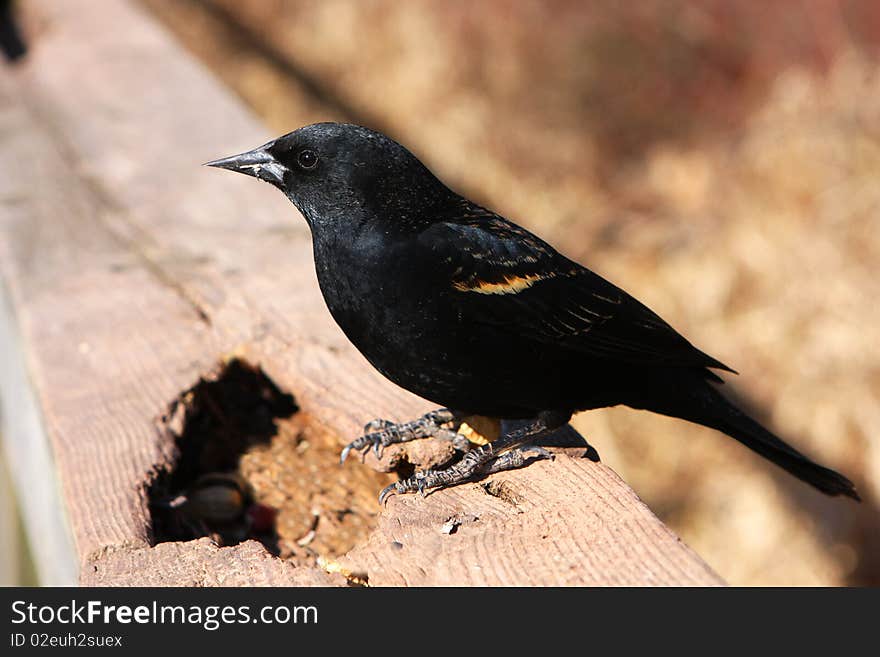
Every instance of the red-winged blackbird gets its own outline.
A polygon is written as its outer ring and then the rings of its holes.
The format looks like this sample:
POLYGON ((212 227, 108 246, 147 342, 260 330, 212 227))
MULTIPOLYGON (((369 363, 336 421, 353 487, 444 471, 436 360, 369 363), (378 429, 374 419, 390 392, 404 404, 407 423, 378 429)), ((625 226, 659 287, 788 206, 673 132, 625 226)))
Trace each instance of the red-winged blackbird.
POLYGON ((448 189, 408 150, 384 135, 355 125, 323 123, 304 127, 246 153, 207 163, 263 179, 283 191, 302 213, 311 228, 318 281, 329 310, 343 331, 374 367, 397 385, 446 407, 407 424, 374 421, 342 454, 343 461, 351 449, 368 449, 428 436, 448 438, 464 451, 466 443, 451 427, 465 414, 529 420, 489 444, 467 451, 457 463, 444 470, 422 472, 386 488, 379 497, 460 483, 477 474, 523 465, 528 451, 545 458, 546 451, 528 444, 566 423, 576 411, 622 404, 690 421, 722 431, 826 494, 859 498, 850 480, 813 462, 754 421, 716 390, 721 380, 711 369, 734 371, 697 349, 646 306, 594 273, 558 253, 535 235, 448 189))

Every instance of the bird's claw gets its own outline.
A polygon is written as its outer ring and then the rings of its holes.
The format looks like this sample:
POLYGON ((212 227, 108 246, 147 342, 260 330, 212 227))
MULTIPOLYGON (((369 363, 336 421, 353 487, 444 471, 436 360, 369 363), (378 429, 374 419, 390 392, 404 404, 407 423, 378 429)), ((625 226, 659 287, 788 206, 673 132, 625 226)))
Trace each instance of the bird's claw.
POLYGON ((370 433, 362 436, 345 446, 342 451, 340 457, 340 464, 344 464, 350 452, 354 450, 360 451, 362 462, 365 461, 366 455, 372 448, 377 458, 381 458, 384 448, 380 433, 370 433))
POLYGON ((520 448, 520 451, 524 453, 529 453, 533 455, 533 458, 540 460, 541 459, 555 460, 555 455, 543 447, 538 445, 527 445, 520 448))
POLYGON ((396 426, 394 423, 383 419, 375 419, 364 425, 364 434, 344 447, 340 456, 340 463, 344 464, 349 454, 353 449, 361 452, 363 462, 371 448, 378 459, 381 459, 386 445, 385 438, 389 431, 396 426))
POLYGON ((427 491, 431 486, 427 481, 429 477, 434 474, 433 470, 418 471, 411 477, 391 484, 382 490, 379 496, 379 504, 384 507, 389 497, 393 495, 417 492, 423 498, 427 496, 427 491))
POLYGON ((405 491, 398 490, 399 481, 384 488, 381 492, 379 496, 379 504, 384 507, 386 504, 388 497, 405 491))
MULTIPOLYGON (((364 434, 344 447, 340 456, 340 463, 344 463, 351 451, 356 449, 362 453, 362 462, 371 448, 378 460, 382 458, 386 446, 437 435, 453 440, 457 448, 461 448, 455 433, 442 428, 442 425, 452 421, 453 415, 446 408, 431 412, 414 421, 398 424, 382 419, 376 419, 369 422, 364 426, 364 434)), ((467 438, 461 437, 465 442, 467 438)))
POLYGON ((496 456, 488 445, 471 452, 467 452, 461 461, 444 470, 431 470, 417 471, 410 477, 389 485, 380 493, 379 502, 383 506, 391 495, 417 492, 422 498, 426 497, 428 489, 453 486, 470 480, 478 474, 492 474, 518 468, 528 464, 527 456, 536 460, 545 459, 554 460, 554 455, 543 447, 531 444, 513 449, 496 456))

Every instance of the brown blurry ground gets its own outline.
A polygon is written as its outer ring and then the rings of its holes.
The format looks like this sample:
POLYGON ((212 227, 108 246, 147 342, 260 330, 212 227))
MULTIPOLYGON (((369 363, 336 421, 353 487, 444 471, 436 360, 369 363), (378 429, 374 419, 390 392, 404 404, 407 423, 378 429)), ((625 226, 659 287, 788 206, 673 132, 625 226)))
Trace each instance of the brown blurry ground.
POLYGON ((854 478, 865 502, 825 498, 714 431, 627 409, 595 411, 576 417, 575 425, 663 519, 731 583, 775 585, 880 584, 880 129, 880 4, 873 0, 792 0, 769 3, 704 0, 506 2, 298 0, 142 0, 279 134, 317 120, 352 120, 383 130, 411 147, 450 185, 529 227, 650 305, 700 347, 743 372, 729 387, 761 419, 819 461, 854 478))

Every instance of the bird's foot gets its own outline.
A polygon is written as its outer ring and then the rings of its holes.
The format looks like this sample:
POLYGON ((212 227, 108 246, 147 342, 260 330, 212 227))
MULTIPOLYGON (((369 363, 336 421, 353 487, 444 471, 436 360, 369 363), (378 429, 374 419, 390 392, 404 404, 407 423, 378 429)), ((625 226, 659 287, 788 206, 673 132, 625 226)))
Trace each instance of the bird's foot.
POLYGON ((343 464, 352 450, 360 451, 364 458, 371 447, 377 458, 381 458, 384 448, 390 445, 425 438, 435 437, 449 440, 457 450, 465 452, 470 449, 470 443, 466 437, 449 428, 456 419, 455 413, 447 409, 439 409, 428 413, 414 421, 397 424, 381 419, 374 420, 365 425, 363 435, 347 445, 342 451, 340 459, 343 464))
POLYGON ((552 454, 542 447, 535 445, 527 445, 514 448, 499 455, 495 456, 492 449, 487 449, 490 445, 466 453, 459 462, 443 470, 429 470, 417 472, 411 477, 388 486, 380 493, 379 501, 382 506, 391 495, 417 492, 424 497, 427 490, 434 488, 442 488, 466 482, 479 474, 490 474, 519 468, 535 460, 554 458, 552 454))

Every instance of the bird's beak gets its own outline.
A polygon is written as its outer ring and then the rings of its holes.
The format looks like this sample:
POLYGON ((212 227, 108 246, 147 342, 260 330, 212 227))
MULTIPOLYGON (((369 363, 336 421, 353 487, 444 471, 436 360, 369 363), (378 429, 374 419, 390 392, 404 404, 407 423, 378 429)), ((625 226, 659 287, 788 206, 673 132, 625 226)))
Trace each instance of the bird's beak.
POLYGON ((267 149, 271 146, 271 142, 253 150, 236 155, 208 162, 203 165, 221 168, 252 176, 277 186, 282 186, 284 175, 288 170, 271 155, 267 149))

